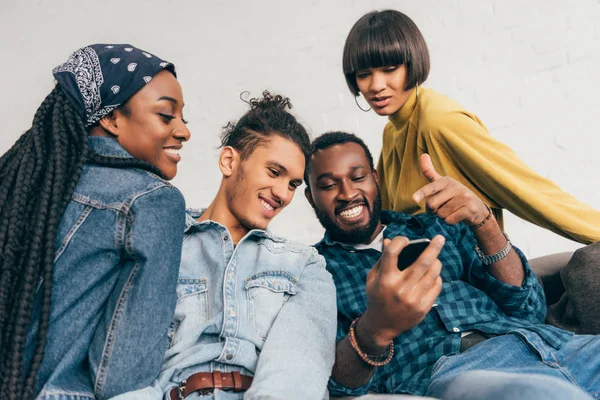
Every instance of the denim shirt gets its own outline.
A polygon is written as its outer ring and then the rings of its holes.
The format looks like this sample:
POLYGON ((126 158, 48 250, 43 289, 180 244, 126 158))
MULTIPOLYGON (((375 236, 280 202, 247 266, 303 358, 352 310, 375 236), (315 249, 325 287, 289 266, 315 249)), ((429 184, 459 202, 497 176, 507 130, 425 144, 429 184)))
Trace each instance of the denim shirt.
MULTIPOLYGON (((36 381, 39 399, 101 399, 150 384, 159 373, 167 341, 167 331, 174 312, 177 279, 185 221, 185 204, 181 193, 166 181, 147 171, 130 168, 111 168, 87 163, 59 225, 55 245, 56 250, 49 326, 44 357, 36 381)), ((106 156, 132 158, 113 138, 89 137, 89 150, 106 156)), ((35 345, 32 337, 37 330, 43 290, 38 289, 31 326, 26 347, 26 367, 30 364, 35 345)))
MULTIPOLYGON (((238 371, 242 374, 254 375, 252 386, 245 394, 217 390, 201 399, 323 399, 327 392, 326 385, 335 359, 336 310, 335 289, 331 275, 325 269, 324 259, 311 247, 283 239, 263 230, 252 230, 234 246, 229 231, 222 225, 213 221, 198 222, 199 212, 189 211, 187 218, 177 293, 177 306, 169 334, 169 342, 161 374, 152 387, 118 397, 121 399, 166 399, 169 390, 194 373, 218 371, 225 372, 238 371)), ((186 399, 198 398, 198 393, 192 393, 186 399)))

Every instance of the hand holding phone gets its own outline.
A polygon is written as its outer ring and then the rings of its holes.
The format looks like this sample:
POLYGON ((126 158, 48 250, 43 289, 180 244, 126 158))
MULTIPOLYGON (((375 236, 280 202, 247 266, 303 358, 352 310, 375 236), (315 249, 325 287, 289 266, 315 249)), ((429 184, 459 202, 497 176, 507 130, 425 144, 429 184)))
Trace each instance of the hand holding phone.
POLYGON ((431 239, 423 238, 421 239, 410 240, 408 244, 403 248, 398 257, 398 268, 402 271, 404 270, 414 263, 421 254, 428 246, 431 239))
POLYGON ((391 239, 384 239, 383 254, 367 275, 366 285, 367 307, 357 326, 357 334, 380 349, 385 349, 389 342, 400 334, 417 326, 426 316, 442 290, 442 280, 440 276, 442 265, 438 257, 445 243, 445 238, 441 235, 436 235, 431 241, 427 238, 409 242, 406 237, 398 236, 391 239), (409 265, 410 269, 401 271, 409 265))

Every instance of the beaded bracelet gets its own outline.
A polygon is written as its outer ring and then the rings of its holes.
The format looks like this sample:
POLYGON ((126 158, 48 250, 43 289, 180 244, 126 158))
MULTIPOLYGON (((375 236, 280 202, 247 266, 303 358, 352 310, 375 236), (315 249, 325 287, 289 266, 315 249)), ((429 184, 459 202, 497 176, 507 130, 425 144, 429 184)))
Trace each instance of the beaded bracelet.
POLYGON ((355 327, 360 317, 357 317, 351 324, 348 335, 350 343, 352 347, 363 361, 369 365, 375 367, 382 366, 387 364, 391 361, 393 357, 394 351, 393 341, 390 342, 388 346, 388 356, 382 361, 378 361, 384 356, 375 357, 371 357, 363 352, 361 350, 358 345, 355 334, 355 327))
POLYGON ((470 227, 473 230, 480 228, 482 226, 491 219, 492 214, 492 210, 491 209, 488 205, 484 203, 484 204, 488 210, 488 215, 482 221, 477 224, 470 227))

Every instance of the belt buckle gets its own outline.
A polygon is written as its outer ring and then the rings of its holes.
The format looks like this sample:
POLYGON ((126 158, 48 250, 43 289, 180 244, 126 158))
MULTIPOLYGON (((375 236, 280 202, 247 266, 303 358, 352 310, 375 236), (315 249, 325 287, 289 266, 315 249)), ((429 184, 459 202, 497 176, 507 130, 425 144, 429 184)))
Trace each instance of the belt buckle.
POLYGON ((184 379, 180 384, 177 389, 178 396, 178 400, 184 400, 185 395, 184 393, 185 387, 186 389, 187 380, 184 379))

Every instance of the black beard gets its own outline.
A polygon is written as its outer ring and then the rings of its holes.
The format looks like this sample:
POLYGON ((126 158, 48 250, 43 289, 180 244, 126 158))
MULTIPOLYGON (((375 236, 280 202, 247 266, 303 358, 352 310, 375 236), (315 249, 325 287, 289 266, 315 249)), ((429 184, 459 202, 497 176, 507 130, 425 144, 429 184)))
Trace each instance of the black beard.
POLYGON ((329 218, 328 214, 314 207, 313 208, 318 219, 329 235, 332 240, 343 243, 354 244, 360 244, 369 242, 380 221, 382 204, 379 187, 372 208, 366 199, 364 199, 365 205, 369 214, 369 224, 349 230, 344 230, 336 224, 336 222, 329 218))

